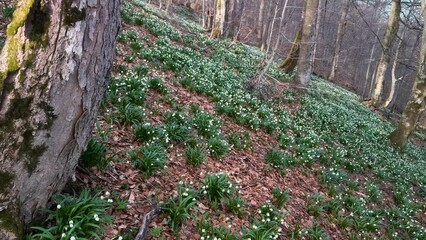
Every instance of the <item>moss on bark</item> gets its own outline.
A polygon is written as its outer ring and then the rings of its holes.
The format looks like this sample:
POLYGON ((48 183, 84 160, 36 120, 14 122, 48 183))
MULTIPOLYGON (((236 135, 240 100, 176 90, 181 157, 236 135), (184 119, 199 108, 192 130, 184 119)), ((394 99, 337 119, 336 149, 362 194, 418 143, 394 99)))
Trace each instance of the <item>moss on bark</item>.
POLYGON ((65 0, 62 2, 63 22, 65 26, 74 26, 76 22, 84 20, 86 16, 86 9, 84 8, 80 9, 72 6, 72 0, 65 0))
POLYGON ((11 185, 14 178, 14 175, 10 173, 6 172, 0 171, 0 194, 6 194, 8 191, 8 189, 11 185))

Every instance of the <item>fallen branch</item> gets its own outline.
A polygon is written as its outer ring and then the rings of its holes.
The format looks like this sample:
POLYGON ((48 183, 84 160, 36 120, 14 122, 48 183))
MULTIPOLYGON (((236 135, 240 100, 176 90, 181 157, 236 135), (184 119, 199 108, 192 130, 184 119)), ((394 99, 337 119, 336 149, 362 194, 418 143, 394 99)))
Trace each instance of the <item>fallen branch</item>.
POLYGON ((154 208, 143 217, 142 223, 139 229, 139 231, 135 238, 135 240, 141 240, 145 239, 145 238, 148 233, 149 226, 153 219, 161 213, 161 208, 157 205, 159 204, 154 204, 154 208))

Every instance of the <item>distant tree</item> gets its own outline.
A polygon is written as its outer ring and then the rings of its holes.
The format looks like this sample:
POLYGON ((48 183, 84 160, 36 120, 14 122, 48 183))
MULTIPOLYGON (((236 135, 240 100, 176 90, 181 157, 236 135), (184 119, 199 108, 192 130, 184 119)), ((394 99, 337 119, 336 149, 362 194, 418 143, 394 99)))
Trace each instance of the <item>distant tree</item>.
POLYGON ((339 23, 338 28, 337 34, 334 46, 335 46, 333 59, 331 69, 331 71, 328 77, 329 80, 333 81, 335 77, 336 71, 339 61, 341 50, 342 42, 345 30, 346 22, 346 20, 350 5, 350 0, 343 0, 345 1, 343 6, 339 23))
MULTIPOLYGON (((389 138, 391 143, 401 148, 405 146, 407 142, 410 135, 415 128, 420 116, 424 111, 426 107, 425 101, 426 93, 426 27, 423 27, 423 31, 421 48, 416 78, 412 89, 410 99, 403 112, 399 123, 396 129, 390 134, 389 138)), ((423 0, 421 3, 421 11, 423 20, 426 20, 426 4, 423 0)))
POLYGON ((302 30, 302 35, 301 39, 299 56, 297 64, 297 69, 296 82, 304 86, 308 86, 312 72, 313 45, 314 39, 315 26, 318 8, 319 0, 305 0, 304 14, 302 30))
POLYGON ((245 1, 243 0, 228 0, 228 5, 227 9, 228 13, 226 15, 224 27, 224 37, 231 38, 237 40, 239 34, 242 17, 243 11, 244 11, 245 1))
POLYGON ((98 114, 98 109, 107 85, 115 50, 115 39, 118 33, 120 21, 120 0, 84 1, 58 0, 54 1, 29 0, 17 0, 12 20, 7 29, 7 38, 0 54, 0 240, 24 239, 23 232, 36 214, 36 210, 45 207, 47 202, 54 193, 61 190, 74 173, 78 160, 88 141, 98 114))
POLYGON ((382 44, 382 49, 383 51, 378 65, 376 70, 375 79, 375 83, 371 95, 371 105, 378 107, 380 103, 380 98, 383 89, 383 85, 385 78, 386 71, 391 58, 390 53, 392 44, 396 35, 398 31, 400 18, 401 6, 401 0, 392 0, 391 10, 390 11, 386 31, 382 44))
POLYGON ((224 32, 224 27, 227 11, 226 6, 228 5, 226 4, 227 0, 216 0, 216 6, 212 30, 211 33, 211 37, 214 38, 221 38, 224 32))

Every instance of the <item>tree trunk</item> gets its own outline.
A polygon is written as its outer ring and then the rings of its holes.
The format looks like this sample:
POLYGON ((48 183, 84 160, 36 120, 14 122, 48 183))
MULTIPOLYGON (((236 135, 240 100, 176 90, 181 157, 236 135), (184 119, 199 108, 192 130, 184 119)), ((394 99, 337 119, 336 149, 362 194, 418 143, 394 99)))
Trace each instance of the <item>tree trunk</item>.
POLYGON ((312 71, 312 55, 313 51, 312 50, 314 39, 314 33, 316 18, 318 7, 318 0, 306 0, 305 3, 304 20, 303 18, 302 36, 300 46, 299 59, 298 57, 297 68, 298 68, 296 78, 296 82, 306 87, 309 83, 312 71))
POLYGON ((374 88, 372 89, 371 98, 372 103, 375 107, 379 106, 380 99, 379 99, 382 92, 387 67, 390 61, 390 50, 396 34, 398 31, 400 15, 401 7, 401 0, 393 0, 392 3, 390 14, 388 21, 387 27, 382 46, 383 47, 383 51, 376 71, 374 88))
POLYGON ((242 18, 243 10, 244 12, 245 1, 243 0, 231 0, 230 3, 229 13, 227 14, 228 18, 226 21, 225 33, 225 37, 230 37, 236 40, 238 38, 239 30, 242 18))
MULTIPOLYGON (((280 44, 281 36, 286 9, 288 4, 288 0, 285 0, 281 13, 281 14, 277 31, 277 39, 271 53, 266 52, 264 58, 262 62, 264 66, 259 73, 256 78, 254 78, 252 82, 250 84, 249 88, 253 88, 253 87, 261 82, 271 66, 273 62, 276 52, 277 51, 280 44)), ((278 10, 278 1, 275 10, 274 18, 276 17, 278 10)), ((274 23, 271 28, 274 29, 275 19, 272 21, 274 23)))
POLYGON ((23 231, 35 215, 36 210, 45 206, 52 194, 61 190, 74 171, 81 153, 85 147, 96 119, 99 105, 105 91, 115 51, 115 40, 120 23, 119 14, 120 0, 99 1, 65 0, 52 1, 32 0, 19 0, 12 20, 7 29, 7 39, 0 56, 0 196, 0 239, 22 239, 23 231))
POLYGON ((264 14, 265 0, 260 0, 259 14, 258 17, 258 35, 257 35, 259 46, 262 44, 262 41, 264 29, 264 22, 263 17, 264 19, 264 14))
POLYGON ((395 92, 395 88, 396 82, 402 79, 404 77, 398 78, 396 76, 396 69, 398 61, 399 54, 401 50, 402 45, 404 36, 404 32, 401 37, 400 41, 398 45, 396 54, 395 55, 391 72, 391 82, 390 91, 388 96, 381 106, 381 107, 386 108, 387 108, 394 98, 395 92))
POLYGON ((268 5, 267 13, 268 13, 266 18, 264 17, 262 26, 263 26, 262 34, 263 34, 261 38, 261 43, 260 47, 261 51, 264 51, 270 47, 268 45, 270 37, 269 39, 269 37, 272 31, 273 31, 273 27, 275 18, 275 14, 274 7, 278 5, 278 1, 276 0, 274 1, 270 1, 268 5))
POLYGON ((167 13, 165 14, 169 13, 169 10, 172 3, 172 0, 167 0, 165 12, 167 13))
POLYGON ((345 0, 344 6, 343 6, 341 15, 338 28, 335 44, 335 49, 332 64, 331 71, 328 78, 331 81, 333 81, 335 77, 336 71, 338 65, 339 57, 340 59, 341 47, 343 38, 346 24, 346 19, 350 4, 350 0, 345 0))
MULTIPOLYGON (((318 42, 320 38, 319 36, 320 34, 321 25, 322 7, 322 0, 319 0, 318 14, 316 23, 315 38, 318 41, 315 41, 313 49, 313 57, 312 68, 315 69, 315 65, 317 52, 318 42)), ((325 4, 325 8, 326 6, 328 4, 325 4)))
POLYGON ((287 57, 279 66, 285 73, 290 73, 296 68, 297 64, 298 56, 299 56, 300 44, 302 34, 302 30, 299 30, 296 34, 294 41, 293 41, 291 49, 287 57))
POLYGON ((224 31, 224 26, 226 15, 226 0, 217 0, 216 5, 215 15, 211 35, 212 38, 219 38, 223 35, 224 31))
MULTIPOLYGON (((390 134, 389 138, 392 144, 396 146, 401 148, 405 146, 411 133, 415 128, 418 120, 420 116, 425 109, 426 85, 426 28, 423 28, 422 43, 420 52, 418 69, 416 77, 411 94, 409 102, 404 110, 399 123, 396 129, 390 134)), ((426 19, 426 4, 422 0, 422 16, 425 21, 426 19)))

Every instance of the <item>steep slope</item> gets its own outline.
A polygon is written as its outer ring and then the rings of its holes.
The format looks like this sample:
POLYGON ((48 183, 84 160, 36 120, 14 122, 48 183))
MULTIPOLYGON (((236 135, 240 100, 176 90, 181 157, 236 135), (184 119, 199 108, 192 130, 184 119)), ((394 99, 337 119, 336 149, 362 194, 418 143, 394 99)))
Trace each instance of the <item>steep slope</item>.
MULTIPOLYGON (((392 129, 391 125, 358 103, 354 94, 316 77, 305 94, 288 87, 287 83, 274 81, 257 93, 248 92, 243 86, 255 73, 262 54, 257 49, 236 43, 210 39, 184 8, 176 7, 174 16, 169 16, 142 1, 125 1, 122 11, 124 26, 120 35, 114 76, 109 86, 96 134, 98 141, 105 141, 109 158, 114 160, 105 172, 96 172, 96 177, 81 173, 79 177, 91 187, 99 187, 114 194, 115 201, 124 207, 114 212, 115 222, 110 226, 107 239, 113 239, 119 235, 129 239, 139 227, 144 215, 159 203, 164 213, 155 218, 151 226, 151 239, 328 239, 426 239, 426 149, 410 143, 402 154, 396 151, 388 144, 386 137, 392 129)), ((292 76, 283 74, 274 67, 268 74, 271 79, 289 82, 292 76)))

